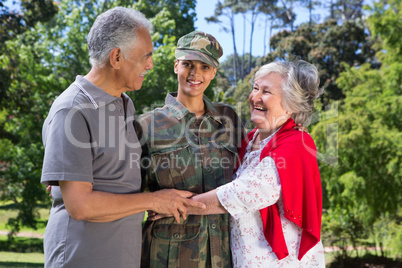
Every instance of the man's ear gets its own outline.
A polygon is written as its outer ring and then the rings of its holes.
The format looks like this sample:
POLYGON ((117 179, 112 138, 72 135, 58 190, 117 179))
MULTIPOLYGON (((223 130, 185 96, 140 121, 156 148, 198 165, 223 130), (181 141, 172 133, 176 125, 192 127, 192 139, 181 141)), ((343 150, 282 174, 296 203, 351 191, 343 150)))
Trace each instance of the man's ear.
POLYGON ((116 47, 112 49, 109 55, 109 60, 112 67, 116 69, 120 69, 121 63, 123 59, 123 56, 120 48, 116 47))
POLYGON ((178 72, 178 66, 179 62, 176 58, 174 66, 174 73, 177 74, 178 72))

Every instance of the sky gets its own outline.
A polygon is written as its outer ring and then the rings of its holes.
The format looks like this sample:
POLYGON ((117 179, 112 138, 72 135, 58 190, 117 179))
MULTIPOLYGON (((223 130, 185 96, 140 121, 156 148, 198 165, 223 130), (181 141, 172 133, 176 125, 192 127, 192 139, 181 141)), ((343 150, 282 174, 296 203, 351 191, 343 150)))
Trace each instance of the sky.
MULTIPOLYGON (((215 7, 218 0, 198 0, 196 7, 197 19, 195 22, 195 26, 196 30, 203 31, 213 35, 221 45, 224 53, 221 59, 223 62, 229 55, 233 54, 233 48, 232 37, 230 33, 225 33, 221 28, 221 26, 215 23, 207 23, 204 17, 211 17, 214 13, 215 7)), ((257 20, 253 36, 253 41, 252 56, 263 56, 264 46, 264 25, 263 20, 264 16, 261 15, 257 20)), ((235 17, 236 43, 238 53, 242 55, 243 47, 243 19, 240 14, 235 17)), ((297 17, 294 25, 296 26, 309 20, 307 8, 296 6, 295 8, 297 17)), ((249 52, 250 23, 247 23, 246 28, 246 36, 245 53, 249 52)), ((319 13, 321 21, 330 14, 326 9, 322 9, 312 12, 315 13, 319 13)), ((364 3, 371 3, 373 0, 365 0, 364 3)))

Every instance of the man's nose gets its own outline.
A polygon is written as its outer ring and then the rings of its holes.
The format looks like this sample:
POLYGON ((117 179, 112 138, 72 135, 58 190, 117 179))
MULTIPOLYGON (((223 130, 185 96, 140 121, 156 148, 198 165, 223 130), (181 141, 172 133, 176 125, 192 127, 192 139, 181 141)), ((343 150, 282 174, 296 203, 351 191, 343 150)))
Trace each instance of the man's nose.
POLYGON ((153 61, 152 57, 150 57, 147 69, 149 70, 153 69, 154 65, 153 66, 153 61))

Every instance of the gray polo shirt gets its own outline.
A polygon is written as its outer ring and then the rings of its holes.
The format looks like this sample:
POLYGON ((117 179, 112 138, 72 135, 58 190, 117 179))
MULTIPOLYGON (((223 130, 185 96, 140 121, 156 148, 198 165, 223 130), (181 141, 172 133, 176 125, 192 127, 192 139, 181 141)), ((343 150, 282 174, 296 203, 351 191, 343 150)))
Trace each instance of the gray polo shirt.
MULTIPOLYGON (((134 105, 129 97, 124 94, 118 98, 110 95, 81 76, 77 76, 76 81, 57 98, 53 104, 43 126, 43 140, 45 151, 41 182, 47 185, 58 185, 58 181, 75 181, 92 182, 94 190, 115 193, 135 193, 140 191, 141 182, 140 163, 141 150, 133 124, 135 113, 134 105)), ((103 223, 96 223, 84 221, 77 221, 71 218, 65 208, 59 187, 52 188, 53 203, 44 239, 45 267, 139 267, 141 248, 141 223, 144 217, 143 213, 132 215, 113 222, 103 223)))

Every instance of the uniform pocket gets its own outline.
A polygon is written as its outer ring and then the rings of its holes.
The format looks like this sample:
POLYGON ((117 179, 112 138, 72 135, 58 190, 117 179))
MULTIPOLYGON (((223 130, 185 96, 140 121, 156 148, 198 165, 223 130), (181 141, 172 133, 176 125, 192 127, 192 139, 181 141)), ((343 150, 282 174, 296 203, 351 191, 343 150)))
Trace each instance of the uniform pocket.
POLYGON ((200 232, 201 228, 200 224, 165 224, 154 224, 152 231, 152 244, 150 250, 150 267, 207 267, 205 263, 200 262, 200 254, 205 253, 201 256, 206 256, 205 252, 200 252, 201 249, 205 249, 208 245, 200 245, 200 232))
POLYGON ((174 242, 180 242, 192 240, 198 237, 200 230, 200 224, 161 224, 157 225, 154 225, 153 230, 153 236, 158 239, 171 241, 174 242))
POLYGON ((150 152, 151 158, 151 168, 152 172, 157 180, 160 188, 173 188, 183 190, 188 190, 188 187, 192 186, 192 183, 186 183, 186 180, 190 180, 195 174, 195 170, 193 162, 193 158, 190 154, 189 145, 179 146, 167 148, 161 150, 150 152))

